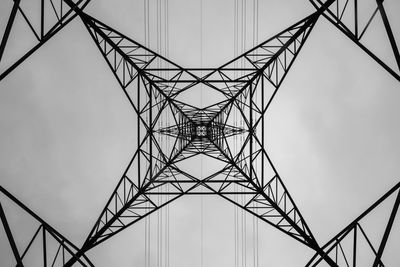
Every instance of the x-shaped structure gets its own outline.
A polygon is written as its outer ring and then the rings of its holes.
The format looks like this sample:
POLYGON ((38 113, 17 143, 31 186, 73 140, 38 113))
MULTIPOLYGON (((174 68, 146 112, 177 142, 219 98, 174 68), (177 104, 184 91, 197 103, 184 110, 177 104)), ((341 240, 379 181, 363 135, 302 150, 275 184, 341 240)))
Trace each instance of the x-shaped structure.
POLYGON ((78 13, 123 90, 136 114, 136 138, 137 149, 82 248, 83 253, 145 217, 184 195, 200 193, 217 194, 318 252, 323 253, 284 184, 267 153, 265 146, 265 117, 272 100, 306 40, 311 30, 325 7, 317 11, 240 56, 216 69, 189 69, 183 68, 154 52, 78 9, 78 13), (215 93, 216 102, 205 107, 195 107, 184 102, 179 98, 184 94, 186 98, 203 87, 215 93), (185 162, 200 155, 214 159, 217 170, 203 177, 193 168, 185 170, 185 162))
MULTIPOLYGON (((328 244, 320 248, 267 153, 265 135, 265 124, 268 108, 319 17, 323 15, 363 49, 398 80, 400 75, 368 50, 360 41, 364 32, 360 33, 357 24, 353 32, 340 19, 342 14, 337 1, 312 1, 317 11, 217 69, 183 68, 87 14, 83 10, 88 1, 63 0, 69 7, 68 12, 59 16, 59 21, 46 33, 42 25, 38 48, 67 23, 76 16, 80 17, 96 44, 127 98, 135 113, 134 123, 137 148, 106 205, 81 248, 73 247, 74 254, 64 266, 70 266, 84 258, 86 252, 133 224, 184 195, 197 194, 216 194, 236 205, 314 250, 319 262, 324 260, 331 266, 338 266, 329 254, 334 245, 326 252, 328 244), (184 100, 203 88, 209 92, 213 102, 204 106, 188 103, 184 100), (199 156, 211 159, 212 165, 206 167, 207 172, 204 176, 201 170, 204 166, 193 164, 199 156), (331 7, 336 5, 336 11, 331 7)), ((382 15, 395 57, 400 68, 400 57, 382 3, 378 0, 377 9, 382 15)), ((14 7, 10 18, 11 24, 19 7, 19 1, 14 1, 14 7)), ((0 75, 1 80, 25 58, 23 58, 0 75)), ((9 29, 2 41, 1 56, 8 37, 9 29)), ((358 225, 350 225, 345 234, 358 225)), ((375 264, 382 264, 378 256, 375 264)))

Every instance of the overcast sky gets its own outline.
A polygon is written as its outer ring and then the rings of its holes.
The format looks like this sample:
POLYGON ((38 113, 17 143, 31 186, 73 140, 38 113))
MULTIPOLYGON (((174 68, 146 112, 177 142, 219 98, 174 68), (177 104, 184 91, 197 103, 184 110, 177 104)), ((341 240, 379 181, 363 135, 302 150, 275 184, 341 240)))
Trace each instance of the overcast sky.
MULTIPOLYGON (((0 184, 7 189, 78 246, 83 242, 105 204, 135 150, 133 112, 107 65, 80 20, 75 20, 14 71, 0 83, 0 184)), ((266 130, 269 155, 314 235, 321 245, 327 241, 400 180, 400 104, 400 83, 322 17, 318 22, 276 97, 269 111, 266 130)), ((182 198, 170 206, 170 266, 200 266, 201 234, 201 220, 203 220, 203 266, 234 266, 234 208, 224 200, 211 196, 201 198, 192 196, 182 198)), ((203 46, 200 45, 200 0, 169 0, 169 59, 184 67, 218 67, 234 57, 233 0, 203 0, 203 46)), ((144 266, 144 223, 140 222, 88 253, 96 266, 144 266)), ((303 266, 313 254, 309 249, 264 223, 259 222, 259 248, 260 266, 303 266)), ((88 13, 139 42, 144 43, 143 1, 119 1, 93 0, 86 9, 88 13)), ((259 42, 265 40, 314 11, 313 6, 308 1, 268 0, 259 2, 259 42)), ((33 42, 31 37, 20 22, 14 26, 0 70, 33 42)), ((393 60, 386 37, 377 21, 372 31, 365 36, 367 43, 393 67, 393 60)), ((400 247, 400 221, 398 217, 384 257, 386 266, 400 265, 400 257, 393 248, 400 247)), ((393 0, 385 3, 395 35, 400 36, 400 4, 393 0)), ((387 219, 390 203, 369 223, 377 241, 387 219)), ((0 265, 12 263, 12 257, 4 233, 0 231, 0 265)), ((16 232, 25 233, 29 227, 22 214, 10 215, 10 220, 16 232)), ((247 214, 248 266, 252 266, 252 218, 247 214)), ((3 33, 11 3, 0 3, 0 29, 3 33)), ((157 232, 157 215, 152 215, 152 235, 157 232)), ((366 11, 376 1, 366 0, 366 11)), ((6 211, 12 213, 13 207, 4 203, 6 211)), ((17 239, 25 245, 27 239, 21 235, 17 239)), ((156 244, 153 245, 152 258, 156 258, 156 244)), ((156 50, 154 37, 150 42, 150 47, 156 50)), ((253 1, 248 1, 249 11, 253 1)))

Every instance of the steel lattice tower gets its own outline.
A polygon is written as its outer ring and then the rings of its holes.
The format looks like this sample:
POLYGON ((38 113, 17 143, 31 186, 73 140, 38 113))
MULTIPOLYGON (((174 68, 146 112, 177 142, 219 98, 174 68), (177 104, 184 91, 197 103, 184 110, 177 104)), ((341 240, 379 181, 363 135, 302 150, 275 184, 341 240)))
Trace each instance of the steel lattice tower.
MULTIPOLYGON (((311 1, 316 11, 236 58, 216 69, 194 68, 184 68, 156 53, 88 14, 84 10, 89 1, 60 0, 60 5, 65 9, 59 12, 54 9, 57 19, 53 26, 46 30, 44 23, 46 14, 41 4, 41 31, 37 35, 38 43, 22 57, 8 66, 0 75, 0 81, 72 20, 79 17, 86 28, 129 101, 136 117, 135 131, 138 147, 82 246, 74 245, 2 187, 0 191, 41 224, 31 240, 36 239, 40 231, 43 236, 43 251, 46 256, 46 235, 54 239, 59 248, 56 254, 44 257, 52 257, 52 262, 64 266, 94 266, 85 254, 93 248, 177 199, 190 194, 218 195, 315 251, 315 255, 306 266, 315 266, 323 262, 331 266, 339 266, 338 251, 343 240, 353 238, 352 257, 346 260, 355 267, 357 258, 364 255, 356 255, 357 237, 368 240, 373 258, 372 266, 385 266, 381 259, 400 201, 400 183, 394 187, 325 245, 320 247, 267 152, 265 141, 265 122, 268 108, 318 20, 323 16, 377 62, 396 80, 400 82, 400 57, 397 45, 382 0, 376 0, 376 9, 371 18, 381 16, 398 69, 391 68, 363 44, 363 36, 368 27, 362 28, 357 24, 357 7, 354 13, 356 23, 351 27, 341 19, 348 2, 343 6, 341 0, 311 1), (364 217, 390 196, 396 193, 396 199, 382 239, 377 247, 371 244, 360 223, 364 217), (189 93, 200 86, 205 86, 225 99, 207 107, 197 107, 184 102, 179 97, 184 93, 189 93), (200 156, 210 157, 221 166, 219 170, 203 178, 180 168, 183 161, 200 156), (160 137, 168 140, 167 147, 159 142, 160 137), (235 122, 239 117, 245 124, 239 125, 235 122), (244 202, 237 199, 238 194, 244 198, 244 202)), ((18 249, 5 213, 0 204, 0 216, 16 261, 17 266, 30 266, 22 260, 30 245, 23 251, 18 249)), ((15 0, 2 39, 0 50, 0 61, 3 55, 17 12, 24 14, 19 0, 15 0)), ((353 4, 357 6, 357 0, 352 0, 353 4)))

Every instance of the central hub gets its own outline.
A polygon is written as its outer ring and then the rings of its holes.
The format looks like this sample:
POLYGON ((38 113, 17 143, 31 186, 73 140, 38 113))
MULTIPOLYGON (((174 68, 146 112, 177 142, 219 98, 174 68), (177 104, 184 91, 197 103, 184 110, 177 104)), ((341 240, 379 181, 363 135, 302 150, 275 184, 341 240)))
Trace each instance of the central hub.
POLYGON ((179 138, 180 142, 175 143, 180 146, 186 146, 190 141, 191 143, 186 150, 189 150, 195 148, 196 153, 201 152, 205 152, 209 153, 212 149, 219 150, 214 147, 221 147, 225 145, 224 139, 247 132, 244 128, 233 126, 228 124, 229 122, 234 123, 225 118, 225 113, 218 114, 218 112, 211 108, 203 110, 195 109, 196 108, 190 109, 186 108, 176 117, 175 124, 169 125, 168 126, 156 129, 155 132, 162 134, 166 136, 179 138))
POLYGON ((211 124, 203 122, 202 122, 198 124, 197 125, 196 123, 192 129, 192 134, 191 132, 192 139, 201 139, 208 138, 210 137, 211 129, 211 124))
POLYGON ((203 125, 204 126, 197 126, 196 129, 196 133, 197 137, 202 138, 202 137, 206 137, 207 133, 207 127, 203 125))

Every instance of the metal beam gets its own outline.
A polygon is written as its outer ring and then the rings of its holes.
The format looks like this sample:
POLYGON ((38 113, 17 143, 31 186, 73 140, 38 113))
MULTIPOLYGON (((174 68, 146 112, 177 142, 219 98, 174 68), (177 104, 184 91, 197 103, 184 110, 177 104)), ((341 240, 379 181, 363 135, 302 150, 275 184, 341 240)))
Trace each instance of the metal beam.
POLYGON ((394 54, 398 69, 400 70, 400 56, 396 41, 389 22, 385 9, 383 5, 383 0, 376 0, 378 7, 379 10, 384 24, 389 40, 394 54))
MULTIPOLYGON (((341 14, 336 14, 332 11, 328 9, 322 14, 326 19, 344 34, 353 42, 366 53, 382 67, 391 75, 397 80, 400 81, 400 60, 398 48, 385 11, 382 2, 384 0, 376 0, 377 4, 377 7, 374 13, 373 13, 364 29, 360 31, 358 27, 358 16, 359 18, 358 9, 358 4, 357 0, 354 0, 354 19, 355 27, 354 32, 350 29, 351 27, 346 25, 346 23, 341 20, 341 17, 346 8, 349 8, 348 1, 347 1, 342 10, 341 14), (366 45, 361 42, 361 40, 364 34, 369 27, 371 23, 378 11, 380 11, 381 16, 393 51, 396 63, 397 63, 398 71, 392 68, 373 52, 366 45)), ((313 6, 318 10, 323 3, 322 0, 309 0, 313 6)), ((339 9, 339 0, 335 0, 337 7, 335 8, 339 9)))
POLYGON ((20 1, 21 0, 14 0, 14 2, 12 10, 6 26, 5 32, 4 32, 2 40, 0 46, 0 63, 8 40, 9 35, 11 31, 14 20, 19 7, 20 1))
POLYGON ((396 198, 391 214, 387 225, 382 239, 376 256, 373 265, 373 267, 377 267, 380 262, 381 262, 381 258, 387 242, 389 235, 391 230, 399 207, 400 201, 400 189, 399 191, 396 198))
POLYGON ((17 261, 17 267, 23 267, 22 259, 21 258, 13 236, 6 217, 5 213, 1 204, 1 201, 0 204, 0 217, 5 231, 12 250, 16 261, 17 261))
MULTIPOLYGON (((26 17, 24 18, 35 35, 38 39, 38 43, 26 52, 23 56, 19 58, 9 66, 2 72, 0 74, 0 82, 16 69, 17 67, 33 54, 62 29, 70 23, 78 14, 71 14, 72 10, 67 11, 62 18, 46 32, 44 32, 44 26, 41 26, 44 21, 44 16, 42 8, 42 4, 38 9, 40 10, 40 25, 41 29, 40 36, 33 30, 32 26, 26 17)), ((13 16, 14 8, 21 11, 19 5, 15 6, 15 2, 20 2, 20 0, 14 0, 14 4, 12 12, 8 22, 6 30, 2 40, 0 54, 0 63, 1 61, 1 57, 5 51, 5 47, 7 42, 8 36, 11 32, 11 27, 15 18, 15 13, 13 16), (10 29, 7 30, 8 26, 10 29)), ((79 8, 84 9, 91 0, 86 0, 79 8)), ((76 4, 73 3, 74 6, 79 4, 83 2, 83 0, 79 0, 76 4)))
MULTIPOLYGON (((4 194, 8 198, 19 207, 31 216, 35 220, 41 224, 39 228, 23 253, 23 257, 27 253, 30 247, 38 233, 42 229, 54 237, 61 246, 68 252, 72 259, 75 259, 75 261, 80 263, 83 266, 94 266, 87 257, 86 255, 81 255, 82 259, 78 259, 75 255, 79 250, 75 245, 62 235, 56 230, 42 219, 14 196, 1 186, 0 187, 0 193, 4 194)), ((4 225, 5 216, 1 208, 0 215, 3 213, 2 220, 4 225)), ((47 248, 46 244, 44 243, 42 248, 47 248)), ((41 252, 46 253, 45 250, 41 252)), ((11 234, 11 231, 8 232, 11 234)))

